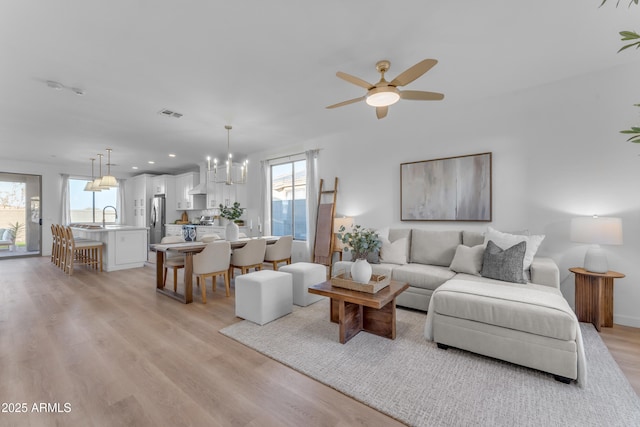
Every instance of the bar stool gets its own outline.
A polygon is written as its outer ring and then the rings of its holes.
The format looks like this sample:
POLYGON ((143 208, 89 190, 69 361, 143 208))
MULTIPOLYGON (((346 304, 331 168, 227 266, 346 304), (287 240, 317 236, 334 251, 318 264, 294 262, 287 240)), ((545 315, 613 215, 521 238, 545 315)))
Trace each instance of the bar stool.
POLYGON ((86 265, 95 270, 103 271, 103 243, 99 241, 89 240, 75 240, 73 234, 71 227, 64 227, 64 234, 66 238, 66 253, 65 272, 73 276, 74 265, 86 265))

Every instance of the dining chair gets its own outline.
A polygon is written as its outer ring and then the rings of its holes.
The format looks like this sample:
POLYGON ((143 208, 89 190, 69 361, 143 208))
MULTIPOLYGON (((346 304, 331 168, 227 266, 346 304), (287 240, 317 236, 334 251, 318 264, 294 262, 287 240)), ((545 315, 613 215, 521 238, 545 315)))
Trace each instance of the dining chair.
POLYGON ((221 240, 222 238, 217 234, 213 233, 210 233, 203 235, 200 240, 201 242, 205 243, 209 243, 213 242, 217 240, 221 240))
MULTIPOLYGON (((174 292, 178 291, 177 290, 177 269, 184 268, 185 262, 184 255, 170 255, 168 250, 165 254, 164 267, 163 282, 163 286, 166 286, 167 272, 168 268, 172 268, 173 272, 174 292)), ((161 244, 184 243, 185 241, 184 237, 180 236, 166 236, 161 239, 161 244)))
POLYGON ((278 239, 276 243, 267 246, 265 253, 264 262, 272 263, 273 267, 273 270, 277 270, 278 263, 285 262, 287 264, 291 264, 291 260, 293 236, 289 235, 287 236, 283 236, 278 239))
POLYGON ((206 304, 206 281, 208 277, 212 277, 212 289, 215 292, 218 275, 223 275, 226 292, 226 296, 230 297, 230 283, 229 272, 231 249, 229 241, 209 242, 204 249, 199 253, 193 256, 193 272, 197 277, 197 283, 199 286, 202 279, 201 291, 203 304, 206 304))
POLYGON ((234 278, 234 269, 237 268, 241 269, 242 274, 246 274, 251 268, 255 268, 257 270, 262 270, 263 261, 266 249, 266 239, 253 239, 248 241, 244 247, 233 250, 230 263, 229 272, 230 278, 234 278))

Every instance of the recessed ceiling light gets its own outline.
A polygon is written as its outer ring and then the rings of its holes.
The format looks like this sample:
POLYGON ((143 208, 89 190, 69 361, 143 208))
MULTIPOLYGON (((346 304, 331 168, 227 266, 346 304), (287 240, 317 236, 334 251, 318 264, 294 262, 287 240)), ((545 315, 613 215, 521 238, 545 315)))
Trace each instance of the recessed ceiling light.
POLYGON ((48 87, 57 90, 62 90, 64 86, 60 83, 55 81, 47 81, 46 83, 48 87))
POLYGON ((139 168, 136 166, 132 166, 132 169, 136 170, 139 168))
POLYGON ((171 153, 170 152, 169 157, 174 158, 176 157, 176 154, 171 153))
POLYGON ((148 161, 148 164, 155 164, 155 161, 148 161))
POLYGON ((183 116, 183 114, 170 110, 165 108, 165 109, 160 110, 158 113, 159 114, 169 117, 179 118, 183 116))

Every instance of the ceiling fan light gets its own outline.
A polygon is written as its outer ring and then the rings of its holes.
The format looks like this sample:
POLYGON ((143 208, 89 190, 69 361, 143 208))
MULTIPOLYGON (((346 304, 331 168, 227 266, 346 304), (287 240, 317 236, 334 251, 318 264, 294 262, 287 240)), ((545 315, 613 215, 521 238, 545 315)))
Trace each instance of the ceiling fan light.
POLYGON ((369 93, 366 98, 366 103, 371 106, 376 107, 382 107, 391 105, 399 101, 400 97, 399 91, 394 87, 386 86, 388 87, 375 88, 369 91, 369 93))

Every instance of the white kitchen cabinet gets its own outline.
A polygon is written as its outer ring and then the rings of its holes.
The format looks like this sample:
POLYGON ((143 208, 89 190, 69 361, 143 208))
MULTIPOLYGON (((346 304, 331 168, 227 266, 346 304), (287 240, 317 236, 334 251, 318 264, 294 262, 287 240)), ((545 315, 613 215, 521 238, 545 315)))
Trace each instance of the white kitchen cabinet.
POLYGON ((198 173, 192 172, 187 173, 175 176, 175 190, 176 210, 201 210, 206 208, 205 204, 206 202, 204 195, 190 195, 189 193, 199 182, 200 178, 198 173))
POLYGON ((165 235, 168 236, 182 236, 182 225, 180 224, 165 224, 165 235))
POLYGON ((152 181, 153 175, 143 174, 131 178, 131 185, 130 190, 132 194, 131 204, 127 209, 128 214, 127 223, 139 227, 148 227, 148 205, 153 194, 152 181))
POLYGON ((96 229, 72 228, 74 237, 79 238, 85 238, 102 242, 106 245, 103 250, 103 269, 108 272, 132 268, 144 267, 148 255, 147 246, 148 230, 146 227, 124 226, 117 226, 110 226, 106 229, 96 229))
POLYGON ((175 186, 174 181, 175 181, 175 177, 171 175, 159 175, 152 178, 152 184, 153 194, 163 194, 167 195, 175 190, 175 186))
POLYGON ((217 191, 216 192, 218 184, 214 182, 209 181, 207 185, 206 204, 206 208, 209 209, 217 208, 221 202, 220 201, 218 195, 221 192, 217 191))

